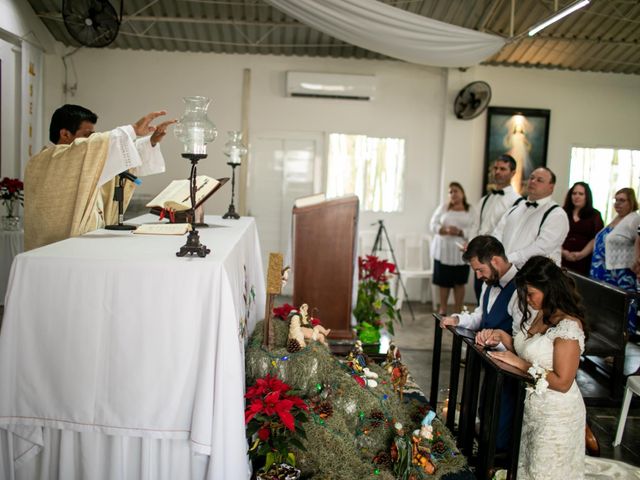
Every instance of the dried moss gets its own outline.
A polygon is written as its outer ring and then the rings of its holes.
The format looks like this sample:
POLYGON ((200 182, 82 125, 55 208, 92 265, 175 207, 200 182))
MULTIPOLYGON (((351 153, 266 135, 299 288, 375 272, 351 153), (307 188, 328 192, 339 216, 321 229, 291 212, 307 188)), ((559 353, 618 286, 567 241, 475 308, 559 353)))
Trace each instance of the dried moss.
MULTIPOLYGON (((322 344, 313 342, 299 352, 290 353, 285 349, 288 328, 286 322, 276 319, 273 321, 275 344, 279 346, 268 352, 262 345, 262 321, 257 325, 246 352, 246 369, 247 385, 253 384, 255 380, 268 374, 276 375, 298 392, 303 398, 312 399, 321 389, 333 406, 333 415, 325 420, 312 412, 305 427, 307 434, 306 451, 296 453, 297 465, 302 471, 304 478, 314 479, 349 480, 372 478, 390 480, 395 477, 387 466, 377 466, 373 461, 374 456, 383 451, 388 451, 394 436, 393 426, 396 421, 402 423, 408 431, 419 428, 419 423, 410 418, 415 415, 415 404, 407 399, 403 403, 392 390, 389 375, 375 364, 369 367, 379 375, 379 385, 375 388, 362 388, 350 375, 346 367, 322 344), (384 420, 370 416, 374 411, 378 417, 382 411, 384 420), (379 474, 373 473, 379 467, 379 474)), ((434 431, 440 431, 448 452, 440 461, 436 455, 436 474, 431 476, 418 472, 417 478, 439 479, 445 475, 463 469, 466 465, 466 459, 457 452, 453 439, 444 425, 437 419, 433 422, 434 431)))

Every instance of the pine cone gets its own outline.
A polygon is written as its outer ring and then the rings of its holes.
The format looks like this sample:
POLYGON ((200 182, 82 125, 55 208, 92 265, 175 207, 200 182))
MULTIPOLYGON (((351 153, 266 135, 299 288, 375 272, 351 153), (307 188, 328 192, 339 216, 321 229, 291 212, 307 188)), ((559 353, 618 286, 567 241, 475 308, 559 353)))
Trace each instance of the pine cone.
POLYGON ((298 341, 294 339, 288 339, 287 343, 287 347, 286 347, 288 352, 293 353, 297 352, 301 350, 301 347, 298 341))
POLYGON ((384 423, 385 419, 385 416, 383 412, 379 410, 375 410, 370 413, 370 422, 371 426, 375 428, 379 426, 384 423))
POLYGON ((376 455, 373 459, 373 462, 378 465, 383 466, 390 467, 392 463, 392 459, 390 454, 388 452, 382 451, 376 455))
POLYGON ((315 409, 316 413, 322 418, 325 419, 331 417, 333 413, 333 407, 331 403, 327 401, 321 401, 323 402, 319 403, 315 409))
POLYGON ((442 441, 437 441, 433 443, 432 448, 431 448, 434 453, 442 455, 446 452, 446 446, 444 442, 442 441))

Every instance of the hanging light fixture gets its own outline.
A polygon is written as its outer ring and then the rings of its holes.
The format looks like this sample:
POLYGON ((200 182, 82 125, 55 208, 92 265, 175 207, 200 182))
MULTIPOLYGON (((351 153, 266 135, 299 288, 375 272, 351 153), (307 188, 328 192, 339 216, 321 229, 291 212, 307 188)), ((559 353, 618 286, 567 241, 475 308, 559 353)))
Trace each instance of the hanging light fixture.
POLYGON ((534 36, 540 31, 552 24, 589 4, 591 0, 579 0, 574 2, 568 6, 558 11, 552 16, 546 20, 543 21, 530 28, 528 32, 528 36, 534 36))

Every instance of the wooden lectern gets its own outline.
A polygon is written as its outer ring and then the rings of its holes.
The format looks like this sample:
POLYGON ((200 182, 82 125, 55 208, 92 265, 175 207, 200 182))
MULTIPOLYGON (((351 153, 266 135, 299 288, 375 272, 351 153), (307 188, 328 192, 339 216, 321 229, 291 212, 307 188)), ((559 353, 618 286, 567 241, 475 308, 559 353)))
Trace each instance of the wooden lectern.
POLYGON ((293 208, 293 301, 295 306, 307 302, 310 313, 317 309, 317 315, 324 327, 332 329, 329 339, 353 339, 351 317, 356 256, 356 247, 359 204, 357 195, 324 201, 311 205, 293 208))

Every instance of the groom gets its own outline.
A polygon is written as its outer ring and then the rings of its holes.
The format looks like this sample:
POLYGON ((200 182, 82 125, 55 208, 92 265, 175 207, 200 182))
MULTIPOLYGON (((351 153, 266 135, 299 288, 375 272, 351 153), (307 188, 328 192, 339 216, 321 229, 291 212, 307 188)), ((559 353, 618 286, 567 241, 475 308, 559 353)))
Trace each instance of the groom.
MULTIPOLYGON (((521 325, 522 315, 518 307, 518 299, 514 279, 518 269, 507 260, 503 245, 494 237, 486 235, 481 235, 476 237, 468 244, 467 249, 463 255, 463 259, 468 262, 475 273, 477 279, 483 281, 479 306, 471 313, 464 312, 443 317, 440 326, 444 328, 449 325, 463 327, 471 330, 478 331, 485 329, 500 329, 510 334, 521 325)), ((505 381, 501 399, 499 424, 496 445, 497 450, 506 450, 510 443, 512 427, 513 408, 515 401, 515 385, 510 382, 505 381)), ((476 343, 484 344, 482 338, 476 336, 476 343)))

